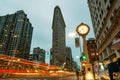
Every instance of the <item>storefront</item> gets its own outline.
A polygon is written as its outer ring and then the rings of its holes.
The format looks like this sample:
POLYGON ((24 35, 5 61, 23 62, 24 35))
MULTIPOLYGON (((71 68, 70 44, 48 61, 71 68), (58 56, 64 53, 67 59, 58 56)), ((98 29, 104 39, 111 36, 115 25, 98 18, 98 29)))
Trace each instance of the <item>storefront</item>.
POLYGON ((100 80, 110 80, 109 73, 107 67, 108 63, 107 62, 109 61, 104 61, 104 64, 103 62, 99 63, 99 72, 100 80))
MULTIPOLYGON (((114 49, 116 53, 114 54, 117 54, 112 56, 113 60, 112 58, 112 63, 108 64, 108 69, 110 77, 111 80, 115 79, 114 78, 114 74, 115 74, 119 75, 120 69, 119 70, 120 66, 120 39, 118 39, 113 42, 111 47, 113 48, 111 49, 114 49)), ((117 77, 116 76, 116 78, 117 78, 117 77)))
POLYGON ((112 46, 112 50, 113 48, 116 52, 116 57, 117 59, 120 58, 120 38, 118 39, 113 42, 111 48, 112 46))

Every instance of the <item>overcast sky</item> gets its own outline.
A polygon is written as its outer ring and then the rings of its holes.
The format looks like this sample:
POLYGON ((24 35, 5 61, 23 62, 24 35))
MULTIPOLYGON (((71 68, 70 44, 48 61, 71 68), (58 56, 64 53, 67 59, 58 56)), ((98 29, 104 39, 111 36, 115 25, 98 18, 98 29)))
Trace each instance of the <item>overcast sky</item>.
POLYGON ((76 27, 82 22, 83 22, 89 25, 91 29, 87 37, 87 38, 91 38, 94 37, 94 32, 93 32, 91 20, 89 10, 87 3, 87 0, 0 0, 0 16, 2 16, 8 14, 12 14, 19 10, 24 10, 24 11, 27 15, 27 16, 32 24, 33 28, 34 28, 33 31, 32 42, 31 46, 31 50, 32 52, 33 48, 38 47, 45 49, 46 51, 50 51, 50 49, 52 46, 52 28, 53 14, 55 6, 59 6, 62 12, 66 26, 66 46, 67 46, 71 47, 72 51, 72 53, 74 60, 78 62, 79 65, 79 59, 75 57, 80 55, 80 50, 79 48, 75 48, 75 45, 74 38, 68 37, 68 35, 70 32, 74 32, 76 31, 76 27))

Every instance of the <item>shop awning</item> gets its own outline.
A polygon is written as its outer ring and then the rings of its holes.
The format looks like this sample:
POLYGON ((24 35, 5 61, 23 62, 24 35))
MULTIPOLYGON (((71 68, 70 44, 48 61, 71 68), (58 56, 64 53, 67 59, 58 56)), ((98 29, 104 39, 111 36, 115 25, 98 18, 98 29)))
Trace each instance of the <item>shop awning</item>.
POLYGON ((112 43, 112 48, 115 49, 120 49, 120 39, 117 40, 112 43))

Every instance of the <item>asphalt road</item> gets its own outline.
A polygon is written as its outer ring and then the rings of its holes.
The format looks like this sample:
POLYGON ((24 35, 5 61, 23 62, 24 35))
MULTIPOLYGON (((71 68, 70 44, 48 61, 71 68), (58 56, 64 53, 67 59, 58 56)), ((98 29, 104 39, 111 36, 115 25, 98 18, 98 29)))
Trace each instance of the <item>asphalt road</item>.
MULTIPOLYGON (((77 80, 77 79, 76 75, 72 75, 74 76, 61 77, 57 76, 59 77, 32 77, 34 78, 30 77, 29 79, 29 77, 25 78, 27 77, 23 78, 7 78, 1 79, 0 77, 0 80, 77 80)), ((79 76, 79 80, 82 80, 81 76, 80 78, 79 76)))

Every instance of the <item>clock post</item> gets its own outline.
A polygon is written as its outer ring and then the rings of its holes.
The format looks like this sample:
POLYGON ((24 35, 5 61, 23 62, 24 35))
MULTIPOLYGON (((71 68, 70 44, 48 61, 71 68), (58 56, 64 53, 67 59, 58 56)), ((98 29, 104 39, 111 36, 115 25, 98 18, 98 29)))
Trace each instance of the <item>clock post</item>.
POLYGON ((90 80, 88 79, 93 80, 94 80, 94 78, 92 68, 92 64, 90 62, 88 52, 86 39, 86 35, 89 33, 90 29, 88 25, 83 23, 81 23, 81 24, 77 26, 76 30, 79 35, 82 36, 83 42, 83 49, 84 53, 87 58, 85 65, 85 73, 84 77, 85 75, 85 80, 90 80))

